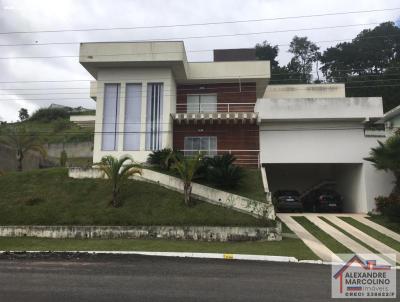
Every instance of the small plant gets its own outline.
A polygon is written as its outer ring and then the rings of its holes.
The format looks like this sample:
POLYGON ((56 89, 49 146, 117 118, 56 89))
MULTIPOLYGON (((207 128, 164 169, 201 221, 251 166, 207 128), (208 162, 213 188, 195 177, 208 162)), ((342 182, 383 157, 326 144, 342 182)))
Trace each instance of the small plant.
POLYGON ((240 183, 244 176, 244 173, 242 168, 233 164, 236 159, 233 155, 229 154, 223 154, 225 155, 216 156, 207 160, 208 167, 207 168, 207 177, 210 182, 221 188, 236 188, 240 183))
POLYGON ((60 165, 61 167, 65 167, 67 163, 68 158, 67 154, 65 150, 63 150, 60 155, 60 165))
POLYGON ((192 181, 196 176, 197 171, 201 165, 202 161, 202 154, 193 157, 189 157, 177 156, 173 153, 171 153, 170 157, 173 161, 172 169, 176 171, 179 175, 183 183, 184 187, 184 201, 187 206, 191 206, 191 201, 192 181))
POLYGON ((100 170, 104 172, 112 186, 112 203, 113 207, 118 207, 120 203, 119 202, 119 195, 121 187, 125 184, 129 177, 137 174, 141 175, 142 172, 140 164, 135 163, 131 157, 126 155, 121 157, 120 159, 115 158, 112 156, 107 156, 103 157, 99 163, 93 164, 98 167, 100 170))
POLYGON ((148 157, 147 162, 152 165, 156 166, 163 170, 169 170, 170 166, 171 166, 172 162, 171 154, 173 153, 173 149, 165 148, 161 150, 156 150, 151 153, 148 157))

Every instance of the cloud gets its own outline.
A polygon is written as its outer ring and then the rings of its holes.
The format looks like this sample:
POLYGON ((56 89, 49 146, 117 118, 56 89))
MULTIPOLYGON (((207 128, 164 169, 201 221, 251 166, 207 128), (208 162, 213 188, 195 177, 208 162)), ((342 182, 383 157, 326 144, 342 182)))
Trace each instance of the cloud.
MULTIPOLYGON (((314 14, 325 12, 336 12, 388 8, 398 6, 398 0, 330 1, 304 0, 300 1, 286 0, 247 0, 222 0, 218 1, 194 0, 189 1, 169 0, 116 0, 110 1, 82 0, 0 0, 0 31, 16 31, 73 28, 124 27, 212 22, 221 21, 255 19, 314 14)), ((0 44, 44 42, 140 40, 171 37, 175 38, 202 35, 229 34, 340 25, 398 20, 398 11, 373 13, 246 23, 202 26, 111 31, 46 33, 30 34, 0 35, 0 44)), ((315 41, 353 38, 364 27, 348 27, 350 28, 307 31, 200 39, 185 39, 185 45, 188 52, 188 59, 192 61, 201 61, 212 60, 212 52, 191 52, 191 50, 209 50, 219 48, 235 48, 252 47, 257 43, 267 40, 273 44, 288 44, 294 35, 306 36, 315 41)), ((90 79, 92 78, 79 63, 77 58, 64 58, 62 59, 0 60, 0 81, 90 79)), ((17 96, 17 88, 38 88, 50 90, 55 87, 66 87, 65 92, 72 92, 67 88, 78 87, 87 87, 87 83, 34 83, 0 84, 0 94, 15 94, 15 96, 0 96, 0 99, 18 99, 14 101, 0 101, 0 115, 9 120, 17 120, 19 108, 23 106, 31 111, 54 102, 67 105, 94 108, 95 103, 86 96, 87 101, 73 100, 71 95, 47 95, 52 100, 30 100, 33 96, 17 96), (71 96, 70 100, 56 100, 67 96, 71 96)), ((78 44, 74 45, 62 45, 19 47, 0 47, 0 57, 27 56, 78 55, 78 44)), ((286 63, 290 57, 287 51, 287 46, 281 46, 279 57, 280 63, 286 63)), ((322 50, 337 43, 318 43, 322 50)))

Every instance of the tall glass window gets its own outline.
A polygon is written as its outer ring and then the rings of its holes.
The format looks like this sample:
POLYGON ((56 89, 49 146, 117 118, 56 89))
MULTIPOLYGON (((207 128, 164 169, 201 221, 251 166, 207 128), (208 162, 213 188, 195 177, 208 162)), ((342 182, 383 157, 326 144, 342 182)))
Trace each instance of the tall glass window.
POLYGON ((141 120, 141 110, 142 88, 142 84, 126 84, 125 103, 124 133, 124 150, 130 151, 133 150, 140 150, 140 142, 141 120))
POLYGON ((196 94, 198 95, 188 95, 187 98, 187 113, 206 112, 217 112, 217 95, 215 94, 200 94, 202 95, 196 94))
POLYGON ((119 104, 120 84, 104 84, 104 95, 103 114, 102 137, 102 150, 107 151, 114 151, 118 149, 118 126, 119 104))
POLYGON ((147 89, 147 100, 146 123, 146 150, 157 150, 161 149, 162 144, 162 140, 163 102, 163 83, 149 83, 147 89))

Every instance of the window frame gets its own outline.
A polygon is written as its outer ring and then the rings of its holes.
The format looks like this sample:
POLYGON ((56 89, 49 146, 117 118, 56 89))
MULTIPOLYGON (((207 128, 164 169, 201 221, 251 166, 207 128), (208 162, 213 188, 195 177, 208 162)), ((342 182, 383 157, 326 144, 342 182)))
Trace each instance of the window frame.
MULTIPOLYGON (((217 112, 218 110, 218 94, 216 93, 192 93, 186 95, 186 99, 187 113, 191 113, 210 112, 217 112), (201 101, 201 97, 204 96, 215 96, 215 105, 215 109, 214 107, 210 110, 202 110, 201 101), (194 96, 198 96, 197 105, 198 108, 195 110, 189 110, 189 105, 188 98, 194 96)), ((210 104, 214 104, 214 103, 207 103, 210 104)))

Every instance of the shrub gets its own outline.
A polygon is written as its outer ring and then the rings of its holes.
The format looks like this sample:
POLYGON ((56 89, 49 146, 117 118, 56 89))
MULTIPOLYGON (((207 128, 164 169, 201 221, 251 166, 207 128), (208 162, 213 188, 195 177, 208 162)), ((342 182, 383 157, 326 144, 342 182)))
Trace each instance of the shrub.
POLYGON ((69 118, 70 114, 68 109, 62 108, 41 108, 39 109, 33 113, 29 120, 34 121, 50 122, 54 120, 60 119, 65 119, 69 118))
POLYGON ((165 148, 161 150, 156 150, 151 153, 148 157, 147 162, 152 165, 154 165, 162 169, 163 170, 169 170, 170 167, 172 163, 171 152, 172 154, 173 150, 168 148, 165 148))
POLYGON ((394 221, 400 221, 400 195, 392 194, 390 196, 386 197, 380 196, 376 198, 375 197, 376 207, 378 211, 379 211, 385 216, 394 221))
POLYGON ((67 162, 68 158, 67 154, 65 150, 63 150, 60 155, 60 165, 61 167, 65 167, 67 162))
POLYGON ((55 133, 60 132, 69 128, 70 128, 70 121, 66 119, 58 118, 54 123, 54 124, 53 128, 55 133))
POLYGON ((208 181, 212 183, 216 186, 222 188, 235 188, 239 185, 241 181, 244 176, 244 173, 242 168, 233 164, 236 158, 230 154, 225 154, 220 156, 216 156, 212 158, 207 159, 207 177, 208 181))

